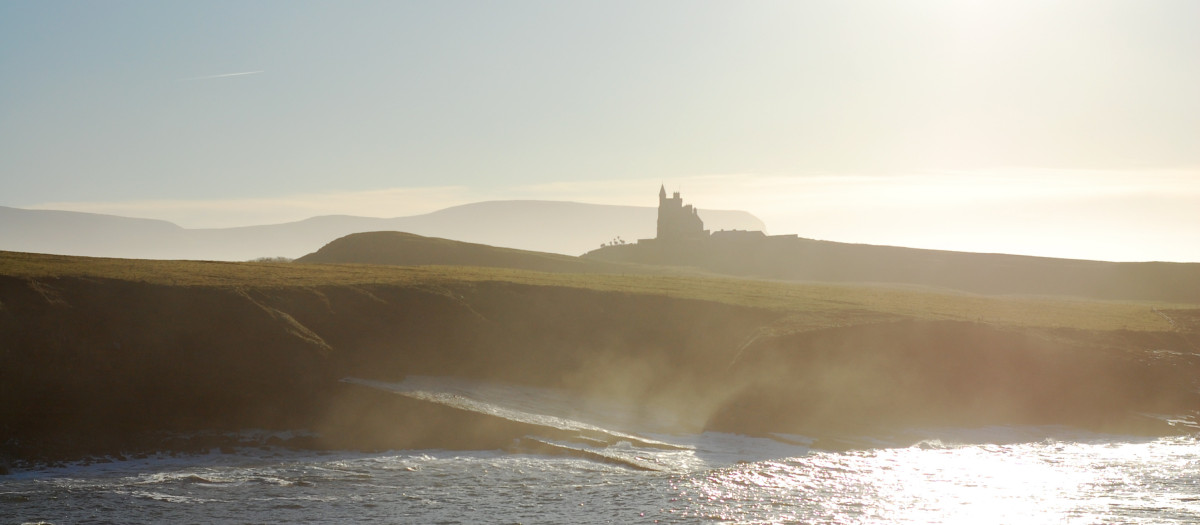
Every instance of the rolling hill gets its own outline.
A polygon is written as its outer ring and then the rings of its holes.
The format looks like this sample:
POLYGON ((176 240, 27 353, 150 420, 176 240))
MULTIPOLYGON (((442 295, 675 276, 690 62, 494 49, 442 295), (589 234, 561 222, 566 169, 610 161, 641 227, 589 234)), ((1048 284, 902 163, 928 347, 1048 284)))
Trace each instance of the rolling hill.
POLYGON ((656 242, 604 247, 583 255, 589 260, 690 267, 709 272, 735 276, 796 281, 883 283, 928 286, 985 294, 1055 295, 1108 300, 1142 300, 1200 304, 1200 263, 1130 262, 1111 262, 981 253, 959 252, 844 243, 785 237, 749 238, 676 244, 656 242))
POLYGON ((411 266, 430 265, 469 266, 518 269, 547 272, 591 273, 629 271, 632 265, 584 259, 578 257, 468 243, 401 232, 384 231, 352 234, 336 239, 315 252, 296 259, 295 263, 328 264, 366 264, 411 266))

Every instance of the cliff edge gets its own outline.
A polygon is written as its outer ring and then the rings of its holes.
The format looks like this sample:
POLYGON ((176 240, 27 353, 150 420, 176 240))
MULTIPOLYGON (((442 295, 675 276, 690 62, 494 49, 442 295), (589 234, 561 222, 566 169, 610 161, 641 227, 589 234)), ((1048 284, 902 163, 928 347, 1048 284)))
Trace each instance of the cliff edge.
POLYGON ((410 375, 463 377, 550 387, 680 415, 681 431, 709 429, 743 433, 802 432, 813 435, 914 425, 1061 424, 1124 432, 1165 433, 1179 430, 1143 413, 1190 417, 1198 407, 1200 306, 978 296, 873 286, 801 284, 663 275, 543 273, 508 269, 94 259, 0 252, 0 451, 26 461, 179 447, 181 435, 251 429, 306 430, 316 436, 296 446, 367 448, 502 448, 519 432, 338 382, 346 375, 394 382, 410 375))

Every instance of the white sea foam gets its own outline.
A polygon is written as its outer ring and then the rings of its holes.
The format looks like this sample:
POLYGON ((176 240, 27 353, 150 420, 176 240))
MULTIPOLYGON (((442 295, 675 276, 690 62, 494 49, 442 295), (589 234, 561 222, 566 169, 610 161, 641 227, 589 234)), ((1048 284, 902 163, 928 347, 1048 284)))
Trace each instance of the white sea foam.
POLYGON ((424 378, 381 387, 420 395, 429 400, 556 429, 601 431, 614 439, 603 441, 539 438, 557 445, 595 453, 598 457, 479 451, 310 452, 277 450, 175 457, 163 456, 27 472, 0 478, 0 514, 13 520, 67 523, 87 521, 240 523, 249 522, 326 523, 333 522, 690 523, 708 521, 747 523, 802 522, 833 523, 1200 523, 1200 443, 1194 435, 1152 439, 1091 433, 1063 427, 928 428, 861 440, 884 445, 838 452, 814 449, 812 438, 792 435, 754 437, 712 432, 680 435, 613 426, 603 416, 569 408, 570 397, 557 391, 424 378), (630 468, 632 463, 648 465, 650 470, 630 468))
MULTIPOLYGON (((925 445, 836 452, 811 450, 769 439, 710 433, 679 440, 691 449, 641 449, 629 442, 611 445, 608 451, 672 466, 664 472, 645 471, 574 457, 510 454, 497 451, 401 451, 375 454, 282 452, 273 457, 248 458, 238 455, 207 455, 57 469, 51 476, 0 479, 0 513, 19 521, 203 522, 222 523, 261 522, 572 522, 576 523, 729 521, 734 522, 923 523, 1192 523, 1200 519, 1200 445, 1194 437, 1128 440, 1100 439, 973 444, 926 441, 925 445)), ((1036 436, 1034 429, 1012 428, 987 434, 1028 431, 1036 436)))

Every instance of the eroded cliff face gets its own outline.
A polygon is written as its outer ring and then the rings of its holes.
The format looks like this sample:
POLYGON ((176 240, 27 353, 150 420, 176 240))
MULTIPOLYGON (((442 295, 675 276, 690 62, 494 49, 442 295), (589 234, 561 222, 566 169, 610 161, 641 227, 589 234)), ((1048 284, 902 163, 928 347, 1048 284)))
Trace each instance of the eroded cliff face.
POLYGON ((0 399, 0 422, 10 453, 18 456, 98 453, 130 446, 149 433, 213 430, 308 428, 323 430, 330 443, 345 446, 438 446, 439 439, 464 432, 441 420, 459 417, 445 414, 418 416, 424 408, 337 383, 344 376, 399 380, 408 375, 458 376, 555 387, 630 400, 674 400, 692 392, 721 391, 711 383, 754 329, 779 317, 776 313, 707 302, 574 289, 487 282, 454 286, 202 287, 77 278, 35 279, 0 277, 0 399))
POLYGON ((1167 431, 1131 423, 1134 412, 1184 413, 1196 409, 1194 341, 1179 333, 1099 333, 1000 328, 974 323, 899 320, 796 333, 781 332, 781 312, 660 296, 490 281, 447 285, 359 285, 275 287, 176 286, 104 279, 0 277, 0 452, 22 458, 63 457, 165 446, 162 432, 229 431, 243 429, 310 429, 321 435, 304 446, 368 448, 499 448, 526 429, 337 382, 346 376, 395 381, 409 375, 454 376, 554 387, 657 411, 672 411, 689 432, 706 428, 739 433, 791 432, 812 434, 883 426, 1060 423, 1118 430, 1167 431))
POLYGON ((305 420, 305 406, 317 400, 333 377, 327 367, 333 350, 280 312, 256 301, 241 290, 163 286, 120 281, 75 279, 31 280, 0 277, 0 346, 4 365, 0 370, 0 430, 17 447, 29 446, 52 455, 82 447, 112 448, 130 441, 130 436, 151 431, 293 426, 305 420))
POLYGON ((1098 431, 1146 434, 1178 432, 1155 415, 1194 414, 1200 407, 1197 391, 1200 362, 1188 333, 1111 332, 1105 333, 1058 329, 1014 329, 969 322, 908 320, 784 335, 757 342, 746 350, 728 377, 743 388, 716 408, 708 424, 712 429, 750 433, 778 432, 811 435, 868 433, 915 427, 1012 425, 1069 425, 1098 431))

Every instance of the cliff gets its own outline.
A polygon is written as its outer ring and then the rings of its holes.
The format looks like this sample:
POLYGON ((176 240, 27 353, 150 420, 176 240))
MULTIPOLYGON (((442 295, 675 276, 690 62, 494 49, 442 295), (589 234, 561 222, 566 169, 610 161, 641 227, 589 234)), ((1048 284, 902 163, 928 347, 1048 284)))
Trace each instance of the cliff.
POLYGON ((436 447, 501 448, 523 431, 337 382, 347 376, 395 381, 408 375, 457 376, 561 388, 649 409, 674 411, 689 431, 704 428, 747 433, 804 431, 815 435, 840 429, 927 424, 1063 423, 1095 428, 1157 433, 1173 430, 1137 414, 1142 412, 1188 415, 1199 407, 1194 384, 1200 307, 988 297, 880 287, 807 285, 665 275, 570 274, 482 268, 226 263, 76 258, 0 252, 0 453, 27 460, 178 447, 180 434, 248 429, 306 429, 318 434, 302 446, 389 448, 436 447))

